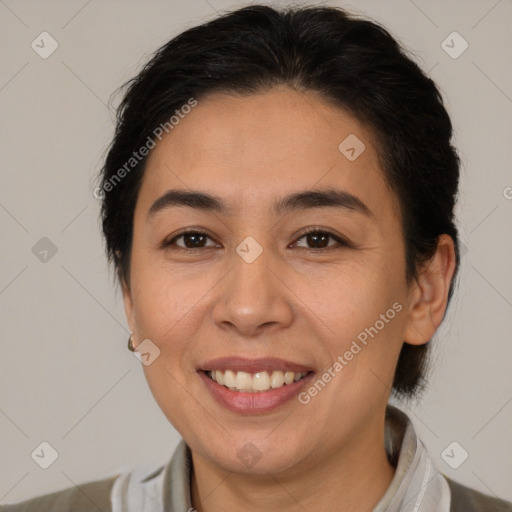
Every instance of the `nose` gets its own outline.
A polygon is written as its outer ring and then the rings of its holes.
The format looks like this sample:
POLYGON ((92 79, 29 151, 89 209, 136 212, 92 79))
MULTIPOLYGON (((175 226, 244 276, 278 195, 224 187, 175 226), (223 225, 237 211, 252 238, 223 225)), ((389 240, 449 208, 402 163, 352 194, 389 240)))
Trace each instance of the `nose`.
POLYGON ((286 276, 274 266, 264 252, 250 263, 235 253, 233 257, 232 269, 223 281, 218 297, 213 309, 213 320, 222 329, 236 331, 239 336, 248 337, 255 337, 265 332, 279 330, 288 326, 292 323, 294 314, 293 299, 293 294, 286 283, 286 276))

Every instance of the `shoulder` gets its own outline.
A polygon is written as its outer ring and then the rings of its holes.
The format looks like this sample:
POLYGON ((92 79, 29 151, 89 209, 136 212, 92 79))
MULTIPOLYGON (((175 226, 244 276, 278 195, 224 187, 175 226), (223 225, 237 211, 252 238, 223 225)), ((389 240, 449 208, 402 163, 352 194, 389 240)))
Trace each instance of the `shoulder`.
POLYGON ((119 475, 115 475, 104 479, 88 482, 48 494, 43 495, 17 503, 4 505, 0 505, 0 512, 92 512, 111 512, 112 508, 110 495, 113 485, 119 475))
POLYGON ((451 491, 451 501, 450 512, 512 512, 512 503, 484 494, 456 482, 450 479, 445 476, 451 491))

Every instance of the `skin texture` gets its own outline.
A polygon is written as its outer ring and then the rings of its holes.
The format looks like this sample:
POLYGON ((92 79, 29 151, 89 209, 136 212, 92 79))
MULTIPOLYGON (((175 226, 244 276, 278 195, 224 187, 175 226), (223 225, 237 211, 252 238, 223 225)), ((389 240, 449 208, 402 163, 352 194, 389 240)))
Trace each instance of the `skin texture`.
POLYGON ((243 97, 216 94, 204 99, 151 151, 136 207, 129 286, 124 286, 125 307, 135 346, 148 337, 162 352, 151 365, 143 367, 150 388, 161 409, 193 451, 192 500, 197 511, 244 510, 319 510, 371 511, 391 482, 395 470, 388 463, 384 447, 384 415, 402 342, 417 344, 429 342, 443 317, 455 264, 453 241, 441 235, 437 253, 411 285, 406 282, 404 242, 397 199, 384 180, 373 135, 351 115, 327 103, 314 92, 298 92, 283 86, 260 94, 243 97), (396 302, 403 308, 306 406, 293 399, 268 414, 242 415, 225 409, 210 395, 196 370, 206 361, 220 357, 276 357, 313 367, 318 378, 347 350, 358 334, 374 324, 396 302), (276 215, 271 208, 275 200, 294 192, 331 187, 355 194, 373 212, 371 216, 347 209, 317 208, 276 215), (230 216, 176 205, 147 217, 153 202, 171 188, 200 190, 220 196, 232 210, 230 216), (183 236, 165 249, 160 245, 191 226, 208 232, 208 237, 187 254, 183 236), (348 160, 337 147, 350 134, 355 134, 367 147, 355 161, 348 160), (248 235, 255 239, 264 252, 249 264, 235 250, 248 235), (347 239, 352 246, 339 245, 332 237, 323 243, 301 236, 308 226, 347 239), (259 461, 248 469, 236 455, 247 442, 253 443, 262 455, 259 461))

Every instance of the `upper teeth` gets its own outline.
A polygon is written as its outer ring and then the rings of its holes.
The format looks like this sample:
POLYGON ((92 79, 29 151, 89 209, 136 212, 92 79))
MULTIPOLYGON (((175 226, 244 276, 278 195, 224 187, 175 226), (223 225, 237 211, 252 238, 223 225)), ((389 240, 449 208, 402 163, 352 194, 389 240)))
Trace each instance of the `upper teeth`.
POLYGON ((257 372, 253 374, 241 371, 237 372, 229 370, 224 371, 220 370, 214 370, 207 373, 210 378, 218 383, 232 390, 249 392, 256 391, 266 391, 272 388, 279 388, 286 384, 290 384, 299 380, 305 376, 308 372, 292 372, 274 371, 270 374, 266 371, 257 372))

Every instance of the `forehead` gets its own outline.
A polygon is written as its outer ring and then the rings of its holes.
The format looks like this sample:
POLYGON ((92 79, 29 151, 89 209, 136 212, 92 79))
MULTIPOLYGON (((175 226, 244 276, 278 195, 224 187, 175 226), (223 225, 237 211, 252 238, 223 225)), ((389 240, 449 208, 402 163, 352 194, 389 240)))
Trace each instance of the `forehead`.
POLYGON ((214 94, 202 100, 166 134, 149 155, 139 199, 146 209, 151 208, 149 202, 164 194, 166 190, 176 188, 208 191, 217 196, 223 197, 232 214, 252 207, 255 211, 275 204, 276 199, 300 190, 336 187, 363 198, 365 203, 373 204, 376 211, 393 206, 394 198, 387 186, 379 163, 376 142, 370 132, 356 118, 339 108, 328 104, 316 93, 295 91, 286 87, 279 87, 263 93, 246 96, 214 94))

